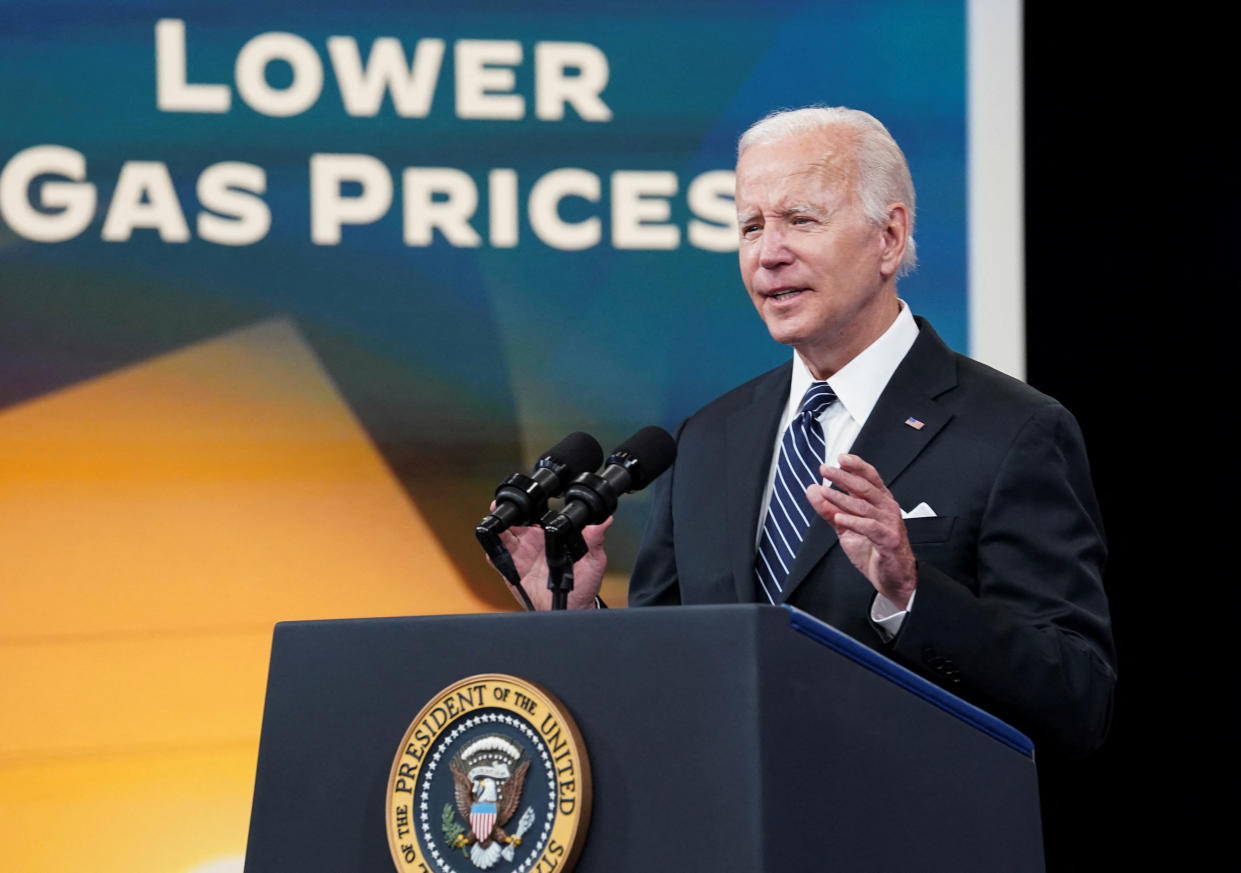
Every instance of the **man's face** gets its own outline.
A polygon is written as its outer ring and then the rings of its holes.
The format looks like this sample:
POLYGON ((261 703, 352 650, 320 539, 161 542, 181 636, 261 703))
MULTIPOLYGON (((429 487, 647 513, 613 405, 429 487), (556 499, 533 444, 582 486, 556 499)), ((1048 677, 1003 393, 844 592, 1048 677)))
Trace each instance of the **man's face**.
POLYGON ((854 194, 854 161, 850 145, 837 132, 798 134, 773 143, 751 146, 739 159, 736 174, 736 203, 741 234, 739 255, 742 278, 755 306, 774 339, 797 349, 820 378, 831 374, 817 371, 838 369, 882 333, 898 312, 891 259, 892 234, 865 218, 854 194))

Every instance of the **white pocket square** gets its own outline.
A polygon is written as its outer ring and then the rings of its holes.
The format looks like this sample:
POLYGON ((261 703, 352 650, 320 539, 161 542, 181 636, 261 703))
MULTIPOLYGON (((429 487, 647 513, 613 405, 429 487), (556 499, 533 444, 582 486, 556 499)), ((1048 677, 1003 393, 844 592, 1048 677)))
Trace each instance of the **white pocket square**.
POLYGON ((901 518, 906 519, 933 517, 937 517, 935 512, 926 502, 922 502, 909 511, 901 510, 901 518))

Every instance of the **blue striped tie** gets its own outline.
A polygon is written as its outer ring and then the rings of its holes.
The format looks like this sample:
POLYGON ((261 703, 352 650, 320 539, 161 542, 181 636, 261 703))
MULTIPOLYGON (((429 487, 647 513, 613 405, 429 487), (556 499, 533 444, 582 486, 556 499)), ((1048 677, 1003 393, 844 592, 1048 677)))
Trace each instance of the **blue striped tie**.
POLYGON ((823 480, 818 468, 825 460, 826 449, 825 436, 817 417, 838 398, 825 380, 812 383, 803 397, 800 413, 790 421, 781 442, 775 480, 755 562, 757 579, 763 595, 771 604, 778 601, 796 553, 815 513, 805 495, 806 487, 823 480))

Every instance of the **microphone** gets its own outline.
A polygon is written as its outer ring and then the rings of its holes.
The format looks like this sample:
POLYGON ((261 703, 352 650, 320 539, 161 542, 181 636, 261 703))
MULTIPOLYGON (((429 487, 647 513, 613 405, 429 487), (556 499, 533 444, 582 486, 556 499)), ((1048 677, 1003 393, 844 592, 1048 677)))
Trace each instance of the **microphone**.
POLYGON ((601 523, 614 513, 621 495, 642 489, 670 467, 676 455, 676 442, 668 432, 657 426, 648 426, 634 434, 608 456, 605 468, 598 474, 586 472, 576 477, 565 493, 565 503, 561 510, 541 522, 547 535, 562 539, 574 562, 584 556, 586 548, 580 534, 582 527, 601 523))
POLYGON ((498 486, 495 493, 495 508, 476 525, 475 535, 494 566, 520 594, 527 608, 533 610, 533 605, 521 585, 521 580, 511 556, 500 540, 499 534, 511 526, 528 524, 537 520, 547 512, 547 502, 550 497, 558 496, 575 477, 598 468, 602 459, 602 450, 595 438, 583 432, 576 432, 567 436, 545 453, 536 463, 530 477, 516 472, 498 486))
POLYGON ((563 508, 558 513, 550 513, 539 523, 544 527, 546 557, 548 568, 548 587, 551 592, 553 610, 566 610, 569 592, 573 589, 573 564, 586 555, 588 549, 581 531, 586 525, 602 523, 615 512, 620 495, 643 488, 666 470, 675 459, 676 441, 662 428, 650 425, 630 437, 608 457, 606 465, 599 474, 587 472, 579 475, 567 489, 563 508))
POLYGON ((480 540, 487 535, 496 536, 511 526, 528 524, 536 521, 547 512, 547 499, 560 495, 572 480, 599 467, 602 461, 602 449, 595 438, 583 432, 576 432, 567 436, 545 453, 536 463, 530 477, 517 473, 510 475, 495 491, 495 507, 476 527, 476 535, 480 540))

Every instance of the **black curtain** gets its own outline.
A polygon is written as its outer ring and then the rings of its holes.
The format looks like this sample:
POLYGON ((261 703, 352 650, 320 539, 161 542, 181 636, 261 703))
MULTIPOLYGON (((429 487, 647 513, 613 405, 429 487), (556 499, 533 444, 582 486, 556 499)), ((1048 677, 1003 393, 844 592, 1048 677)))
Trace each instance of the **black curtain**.
POLYGON ((1080 763, 1041 762, 1049 871, 1194 868, 1231 843, 1233 715, 1234 680, 1226 645, 1238 625, 1236 549, 1225 527, 1238 465, 1223 440, 1237 428, 1233 385, 1238 369, 1229 353, 1241 340, 1233 322, 1240 183, 1231 122, 1237 101, 1236 47, 1223 21, 1189 16, 1184 5, 1162 4, 1143 14, 1137 6, 1066 13, 1055 5, 1028 3, 1025 12, 1025 97, 1028 381, 1072 409, 1084 428, 1112 552, 1106 579, 1118 648, 1119 680, 1112 734, 1103 751, 1080 763))

